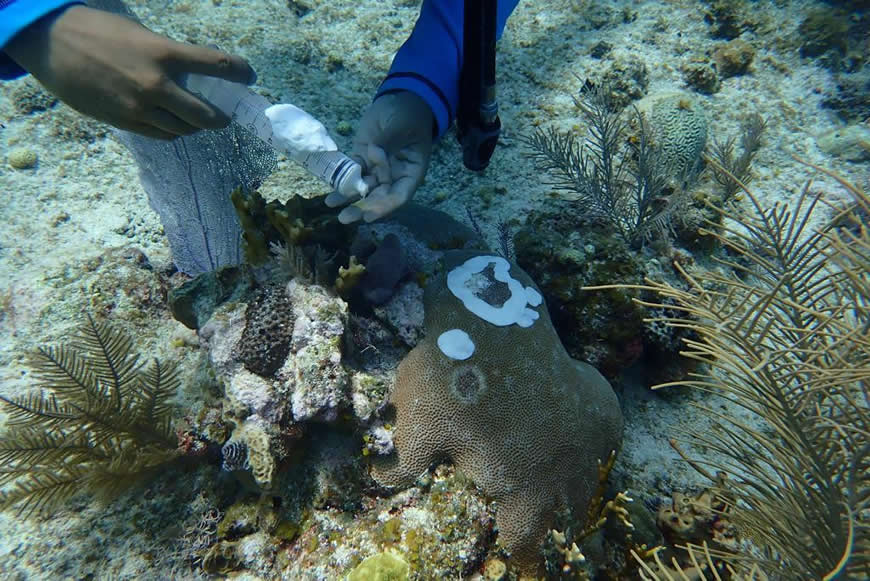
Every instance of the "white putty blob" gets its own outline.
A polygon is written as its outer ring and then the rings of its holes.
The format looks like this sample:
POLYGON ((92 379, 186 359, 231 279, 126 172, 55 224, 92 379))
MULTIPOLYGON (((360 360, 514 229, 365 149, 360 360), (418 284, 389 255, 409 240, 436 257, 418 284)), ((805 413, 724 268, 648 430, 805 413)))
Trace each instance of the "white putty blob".
POLYGON ((542 297, 533 287, 524 287, 520 281, 510 276, 510 263, 501 256, 482 255, 471 258, 447 274, 447 287, 460 300, 467 309, 477 316, 497 326, 516 324, 522 327, 530 327, 541 315, 527 306, 536 307, 542 303, 542 297), (475 277, 491 264, 495 266, 493 272, 495 280, 507 284, 511 297, 499 307, 494 306, 477 296, 484 288, 480 277, 475 277))
POLYGON ((267 108, 264 113, 272 125, 273 139, 276 146, 295 156, 304 156, 313 152, 338 150, 337 146, 322 123, 303 110, 291 104, 276 104, 267 108))
POLYGON ((270 144, 286 153, 292 158, 303 165, 307 170, 332 186, 346 199, 364 197, 368 192, 368 186, 362 178, 362 169, 360 165, 344 154, 340 152, 323 124, 301 109, 291 104, 278 104, 267 107, 264 112, 271 126, 270 144))
POLYGON ((455 360, 466 360, 475 352, 475 345, 468 334, 464 331, 460 329, 451 329, 440 334, 437 340, 437 345, 444 355, 455 360))

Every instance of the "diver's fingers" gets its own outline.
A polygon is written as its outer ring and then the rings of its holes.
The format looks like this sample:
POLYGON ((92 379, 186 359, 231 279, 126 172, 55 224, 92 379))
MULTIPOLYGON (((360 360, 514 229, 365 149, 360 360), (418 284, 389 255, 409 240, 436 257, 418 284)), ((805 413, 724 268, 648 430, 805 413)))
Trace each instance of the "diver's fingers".
POLYGON ((199 130, 199 128, 192 125, 168 111, 163 109, 155 108, 143 114, 140 120, 158 129, 175 136, 189 135, 199 130))
POLYGON ((333 208, 345 205, 353 201, 359 197, 352 198, 344 195, 337 191, 334 191, 327 195, 325 202, 328 207, 333 208))
POLYGON ((361 204, 364 200, 373 197, 375 200, 380 199, 389 195, 390 187, 386 184, 381 185, 371 189, 365 199, 360 200, 353 204, 348 206, 341 211, 338 216, 339 221, 344 224, 349 224, 363 219, 363 208, 361 204))
POLYGON ((174 83, 170 83, 164 89, 164 96, 161 106, 180 119, 197 129, 219 129, 227 126, 231 121, 230 117, 208 103, 195 96, 174 83))
POLYGON ((394 182, 387 193, 382 190, 373 192, 346 209, 355 208, 359 209, 359 215, 355 212, 347 212, 346 217, 354 216, 355 220, 362 219, 366 222, 371 222, 388 215, 406 203, 412 196, 416 187, 416 180, 410 177, 403 177, 394 182))
POLYGON ((245 59, 208 47, 176 42, 166 57, 166 61, 179 72, 190 73, 219 77, 232 82, 249 84, 255 82, 256 75, 253 69, 245 59))
POLYGON ((356 206, 352 205, 345 208, 339 213, 338 218, 339 222, 343 224, 349 224, 357 221, 361 219, 363 215, 363 211, 356 206))
MULTIPOLYGON (((345 195, 338 191, 334 191, 327 195, 325 202, 328 207, 333 208, 349 204, 361 199, 364 196, 359 194, 345 195)), ((378 187, 377 181, 372 176, 365 176, 362 179, 366 187, 365 193, 367 195, 378 187)), ((385 186, 381 186, 382 189, 386 189, 385 186)))
POLYGON ((364 176, 368 174, 368 162, 365 157, 354 150, 347 155, 360 166, 361 170, 361 174, 364 176))
POLYGON ((386 151, 377 145, 370 143, 367 149, 367 168, 370 175, 374 177, 377 183, 389 183, 391 180, 391 169, 388 157, 386 151))
POLYGON ((164 140, 171 140, 179 136, 177 134, 167 132, 152 125, 141 122, 122 122, 114 123, 112 124, 120 129, 138 134, 150 138, 164 140))
POLYGON ((366 175, 362 177, 362 178, 367 187, 369 192, 373 190, 379 183, 375 177, 370 175, 366 175))
POLYGON ((345 206, 360 199, 362 196, 355 194, 351 196, 346 196, 338 191, 334 191, 326 196, 325 202, 327 207, 332 208, 336 208, 340 206, 345 206))

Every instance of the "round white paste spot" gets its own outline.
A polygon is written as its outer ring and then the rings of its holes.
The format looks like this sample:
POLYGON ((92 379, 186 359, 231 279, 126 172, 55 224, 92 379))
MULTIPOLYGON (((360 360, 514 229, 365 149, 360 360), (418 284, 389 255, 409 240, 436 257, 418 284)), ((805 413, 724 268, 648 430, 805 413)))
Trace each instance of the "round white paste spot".
POLYGON ((440 334, 437 340, 437 345, 444 355, 455 360, 466 360, 475 352, 475 346, 469 335, 464 331, 460 329, 451 329, 440 334))
POLYGON ((449 272, 447 278, 448 289, 457 297, 470 312, 492 324, 502 326, 516 324, 521 327, 530 327, 541 315, 529 306, 536 307, 542 303, 542 297, 534 288, 525 286, 518 280, 510 276, 510 263, 501 256, 481 255, 469 259, 449 272), (500 306, 495 306, 480 298, 483 282, 476 275, 484 271, 489 265, 493 265, 493 276, 496 281, 506 284, 511 297, 500 306))

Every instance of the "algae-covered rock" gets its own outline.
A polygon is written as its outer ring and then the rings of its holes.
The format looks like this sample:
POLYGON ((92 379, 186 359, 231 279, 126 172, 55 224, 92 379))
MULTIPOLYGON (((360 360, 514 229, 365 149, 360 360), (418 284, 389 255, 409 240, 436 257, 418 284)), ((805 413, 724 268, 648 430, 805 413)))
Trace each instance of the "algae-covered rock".
MULTIPOLYGON (((78 266, 65 269, 63 275, 51 281, 56 295, 67 299, 80 292, 86 297, 86 308, 94 315, 107 316, 111 315, 113 322, 124 326, 131 325, 128 329, 137 334, 152 324, 154 320, 165 316, 165 296, 166 280, 161 273, 152 267, 146 255, 136 247, 108 248, 99 255, 85 260, 78 266)), ((74 314, 80 316, 81 303, 74 314)), ((52 310, 60 305, 51 305, 52 310)))
POLYGON ((612 235, 608 228, 582 222, 582 209, 570 201, 552 201, 548 207, 530 215, 526 228, 519 231, 515 239, 518 263, 533 276, 541 289, 553 322, 569 354, 574 358, 591 363, 607 377, 613 378, 639 358, 643 350, 644 311, 633 302, 634 294, 626 288, 592 292, 583 290, 586 286, 614 284, 640 284, 643 279, 643 269, 637 258, 620 238, 612 235))
POLYGON ((711 28, 710 32, 714 38, 733 39, 738 37, 746 30, 755 29, 756 25, 752 15, 756 12, 746 1, 722 0, 713 0, 709 3, 709 7, 704 16, 704 20, 711 28))
POLYGON ((12 83, 9 98, 16 112, 21 115, 29 115, 37 112, 44 111, 54 106, 57 102, 57 97, 43 88, 41 84, 35 80, 32 76, 26 76, 12 83))
POLYGON ((748 43, 741 39, 736 39, 716 48, 713 53, 713 57, 719 74, 723 79, 746 73, 755 56, 755 49, 748 43))
POLYGON ((856 123, 829 131, 818 137, 815 141, 821 150, 833 156, 850 161, 857 162, 870 160, 870 126, 863 123, 856 123))
POLYGON ((798 30, 800 42, 800 55, 806 57, 818 57, 829 51, 845 55, 848 41, 849 22, 847 13, 843 10, 826 8, 820 8, 810 12, 799 26, 798 30))
POLYGON ((12 168, 20 170, 33 168, 37 165, 38 157, 36 152, 31 149, 22 147, 11 150, 7 156, 8 163, 12 168))
POLYGON ((716 69, 715 63, 705 55, 699 54, 690 59, 689 61, 682 65, 681 70, 685 83, 698 92, 707 95, 711 95, 717 92, 721 89, 721 81, 716 69))
MULTIPOLYGON (((458 475, 454 469, 443 465, 420 481, 420 486, 407 489, 389 497, 364 495, 363 510, 354 510, 352 515, 335 507, 347 506, 346 501, 338 497, 354 487, 368 487, 372 483, 367 479, 355 485, 347 481, 335 480, 331 486, 342 488, 333 492, 323 491, 324 469, 341 461, 349 467, 347 448, 336 448, 328 442, 336 439, 335 434, 325 437, 325 430, 317 434, 317 452, 312 460, 318 464, 318 491, 314 507, 307 512, 311 518, 303 518, 299 535, 286 555, 290 558, 280 573, 284 579, 307 579, 316 570, 320 579, 345 579, 366 558, 384 551, 394 552, 409 564, 409 578, 414 580, 469 579, 481 568, 492 548, 495 505, 484 497, 469 480, 458 475)), ((299 470, 289 472, 283 485, 289 488, 304 485, 299 470)), ((347 472, 346 468, 335 470, 333 478, 347 472)), ((362 469, 357 463, 353 470, 362 469)))
POLYGON ((622 56, 614 59, 610 67, 602 74, 600 80, 595 84, 607 88, 614 107, 624 107, 641 98, 645 95, 649 84, 649 73, 647 65, 642 59, 632 56, 622 56))
POLYGON ((225 302, 242 300, 255 284, 250 268, 246 265, 224 267, 201 274, 170 291, 168 298, 169 306, 174 318, 191 329, 198 329, 211 317, 217 307, 225 302))
POLYGON ((393 550, 388 550, 366 558, 347 576, 347 581, 405 581, 409 580, 410 565, 399 553, 393 550))
POLYGON ((232 302, 220 306, 198 333, 207 347, 214 373, 225 394, 223 418, 235 426, 230 441, 247 447, 247 463, 237 467, 249 469, 260 489, 270 489, 281 464, 303 432, 299 424, 313 420, 334 422, 342 409, 352 409, 348 376, 342 365, 342 339, 347 319, 347 304, 319 286, 300 283, 294 279, 290 283, 262 290, 273 295, 271 299, 253 299, 246 303, 232 302))
POLYGON ((384 305, 375 308, 374 311, 380 320, 386 324, 396 334, 397 338, 410 347, 415 346, 423 333, 423 323, 424 315, 422 305, 423 289, 416 283, 410 282, 400 287, 399 291, 384 305))
POLYGON ((320 287, 300 284, 292 280, 287 286, 287 291, 294 308, 295 320, 291 344, 291 356, 276 376, 280 383, 279 390, 291 394, 292 414, 295 421, 317 420, 336 421, 340 409, 351 407, 347 372, 342 365, 342 341, 347 322, 348 312, 346 303, 320 287))
POLYGON ((605 225, 587 218, 581 205, 565 200, 558 200, 530 215, 526 225, 515 237, 517 261, 536 281, 544 296, 553 324, 568 352, 573 358, 590 363, 609 379, 615 379, 630 366, 642 363, 651 383, 671 381, 685 374, 687 360, 679 355, 681 340, 689 331, 670 328, 644 319, 661 313, 651 312, 635 303, 634 298, 652 298, 625 288, 588 290, 584 287, 624 284, 641 284, 646 276, 660 278, 667 275, 660 260, 647 251, 634 251, 605 225))

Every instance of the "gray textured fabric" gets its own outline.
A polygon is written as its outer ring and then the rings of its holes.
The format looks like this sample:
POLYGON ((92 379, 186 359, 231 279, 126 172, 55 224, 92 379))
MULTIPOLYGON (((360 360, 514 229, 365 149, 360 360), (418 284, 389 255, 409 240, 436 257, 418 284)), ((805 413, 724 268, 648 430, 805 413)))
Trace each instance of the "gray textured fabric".
POLYGON ((180 271, 195 275, 242 262, 241 228, 229 195, 235 188, 254 189, 274 169, 276 158, 273 150, 241 127, 234 124, 220 131, 203 131, 171 141, 158 140, 123 131, 118 132, 119 139, 131 151, 140 169, 140 181, 148 196, 150 205, 159 215, 170 244, 173 260, 180 271))

